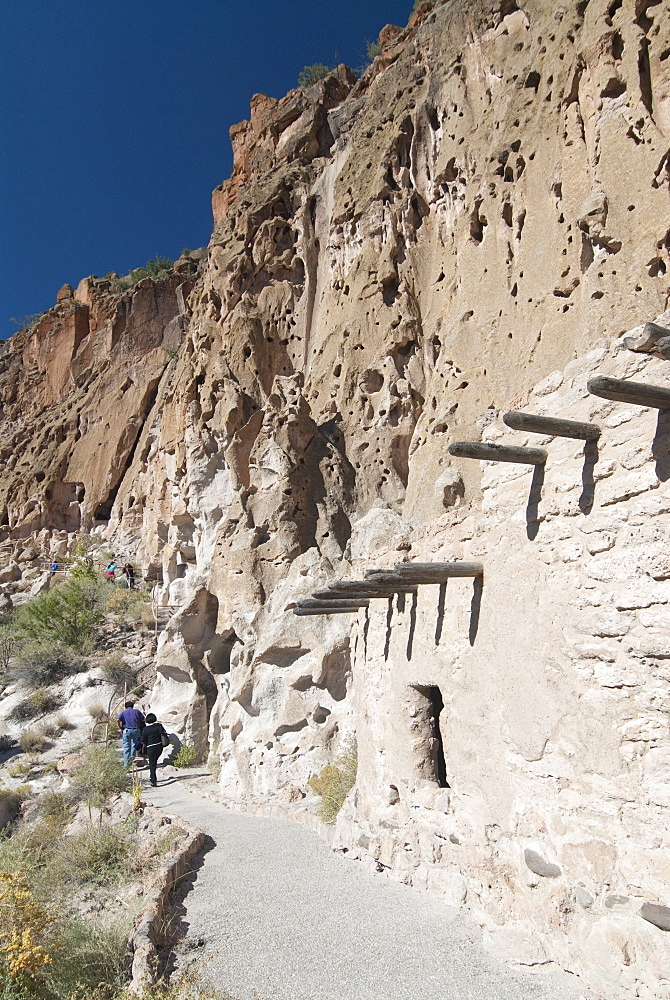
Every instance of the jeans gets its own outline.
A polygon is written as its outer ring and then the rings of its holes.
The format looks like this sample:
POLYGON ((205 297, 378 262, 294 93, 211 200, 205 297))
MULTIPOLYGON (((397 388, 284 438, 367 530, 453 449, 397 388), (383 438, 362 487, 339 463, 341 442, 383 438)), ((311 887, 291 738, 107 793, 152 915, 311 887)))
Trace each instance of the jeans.
POLYGON ((122 742, 124 761, 124 766, 128 767, 131 763, 135 755, 140 736, 140 730, 136 729, 124 728, 122 735, 122 742))

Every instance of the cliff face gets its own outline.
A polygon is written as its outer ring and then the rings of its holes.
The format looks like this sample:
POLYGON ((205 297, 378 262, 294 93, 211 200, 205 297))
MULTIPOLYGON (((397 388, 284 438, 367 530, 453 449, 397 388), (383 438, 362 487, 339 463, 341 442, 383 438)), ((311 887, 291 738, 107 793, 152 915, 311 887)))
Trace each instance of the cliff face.
POLYGON ((670 904, 662 784, 669 744, 662 716, 665 577, 654 570, 665 530, 664 428, 589 398, 584 382, 597 364, 607 373, 663 380, 665 362, 623 353, 618 337, 667 309, 670 256, 670 72, 668 8, 661 3, 452 3, 421 7, 406 29, 384 28, 381 54, 358 82, 344 66, 308 91, 253 99, 251 120, 231 129, 235 172, 213 195, 215 226, 205 262, 181 260, 170 277, 122 294, 91 278, 2 351, 1 584, 15 596, 38 572, 24 552, 33 536, 45 555, 67 547, 76 528, 93 529, 161 585, 162 601, 179 608, 159 642, 153 705, 177 729, 220 760, 222 790, 231 796, 302 798, 308 778, 357 732, 361 759, 358 787, 337 825, 342 844, 368 861, 472 906, 497 949, 526 962, 555 959, 599 977, 624 995, 659 996, 664 932, 638 917, 639 901, 670 904), (434 605, 403 601, 353 617, 296 619, 287 608, 330 579, 405 560, 482 557, 484 591, 452 584, 434 605), (613 435, 590 466, 574 442, 562 443, 555 457, 563 472, 540 487, 522 467, 483 470, 446 452, 453 439, 501 437, 500 411, 526 407, 555 415, 604 420, 613 435), (450 789, 435 771, 436 740, 442 743, 450 789), (647 596, 636 606, 627 595, 640 586, 647 596), (435 729, 436 689, 445 706, 435 729))

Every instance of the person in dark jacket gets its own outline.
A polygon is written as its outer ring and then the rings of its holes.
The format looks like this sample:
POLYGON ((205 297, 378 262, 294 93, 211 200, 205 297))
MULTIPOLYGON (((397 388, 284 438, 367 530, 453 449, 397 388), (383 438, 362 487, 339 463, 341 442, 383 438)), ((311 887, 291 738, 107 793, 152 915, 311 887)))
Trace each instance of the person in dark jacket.
POLYGON ((168 741, 167 734, 162 724, 157 721, 156 715, 152 713, 148 713, 146 717, 146 725, 141 732, 140 741, 148 761, 150 773, 150 782, 152 786, 157 786, 157 781, 156 770, 158 760, 164 748, 163 738, 168 741))

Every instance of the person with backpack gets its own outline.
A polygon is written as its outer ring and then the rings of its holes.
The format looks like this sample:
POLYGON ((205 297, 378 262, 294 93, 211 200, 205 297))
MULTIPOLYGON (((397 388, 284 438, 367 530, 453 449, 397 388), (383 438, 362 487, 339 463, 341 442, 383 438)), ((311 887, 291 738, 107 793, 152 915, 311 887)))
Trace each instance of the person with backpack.
POLYGON ((146 724, 141 733, 140 740, 143 750, 148 760, 150 775, 150 782, 152 786, 157 786, 157 780, 156 771, 158 760, 164 748, 170 745, 170 740, 162 724, 158 722, 155 713, 148 713, 146 717, 146 724))

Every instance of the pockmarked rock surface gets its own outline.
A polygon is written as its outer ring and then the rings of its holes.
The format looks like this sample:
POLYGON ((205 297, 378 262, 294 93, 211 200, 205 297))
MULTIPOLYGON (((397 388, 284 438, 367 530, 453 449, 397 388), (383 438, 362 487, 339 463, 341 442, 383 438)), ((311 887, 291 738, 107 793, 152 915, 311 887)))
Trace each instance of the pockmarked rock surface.
POLYGON ((668 4, 631 0, 517 4, 453 0, 419 7, 405 28, 387 26, 380 35, 381 53, 359 80, 344 66, 307 91, 252 99, 250 120, 232 128, 234 174, 213 193, 214 229, 208 250, 178 260, 170 274, 119 294, 107 280, 87 278, 30 328, 0 347, 0 583, 4 608, 49 585, 44 560, 73 551, 79 531, 88 531, 141 570, 171 618, 159 638, 152 704, 171 728, 208 758, 225 795, 247 801, 281 798, 314 809, 308 781, 356 737, 360 754, 357 783, 338 818, 333 841, 369 866, 470 910, 494 953, 524 965, 552 961, 586 976, 610 997, 669 998, 670 936, 643 916, 670 906, 668 665, 670 427, 666 411, 594 397, 586 383, 597 375, 670 386, 663 335, 645 336, 645 322, 670 329, 670 69, 668 4), (295 617, 291 608, 331 582, 404 563, 462 560, 483 562, 484 578, 428 585, 349 615, 295 617), (510 410, 599 424, 597 443, 511 430, 501 418, 510 410), (539 466, 479 462, 449 455, 449 444, 465 440, 546 449, 547 461, 539 466))
MULTIPOLYGON (((163 783, 160 770, 161 783, 147 795, 162 808, 200 826, 212 840, 183 903, 182 922, 187 931, 187 942, 198 942, 196 968, 201 976, 240 1000, 413 1000, 418 996, 453 1000, 597 1000, 581 981, 556 969, 510 970, 482 950, 474 925, 464 916, 411 888, 360 870, 358 866, 332 853, 314 833, 284 820, 238 814, 185 790, 189 779, 163 783)), ((181 963, 193 958, 194 950, 181 948, 181 963)))

